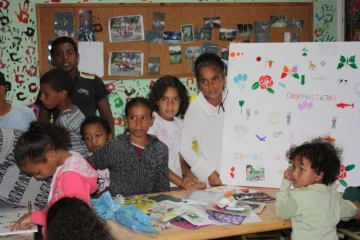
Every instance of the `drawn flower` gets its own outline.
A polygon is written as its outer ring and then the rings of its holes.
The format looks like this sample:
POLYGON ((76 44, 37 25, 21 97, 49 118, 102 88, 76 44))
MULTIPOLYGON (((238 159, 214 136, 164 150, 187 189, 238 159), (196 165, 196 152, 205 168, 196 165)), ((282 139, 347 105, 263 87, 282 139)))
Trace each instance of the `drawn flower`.
POLYGON ((271 76, 267 75, 262 75, 264 76, 260 76, 259 81, 254 83, 252 86, 252 89, 255 90, 260 87, 261 89, 265 89, 269 92, 273 94, 274 92, 274 90, 270 87, 273 86, 273 81, 271 76))
POLYGON ((346 167, 343 165, 340 166, 340 172, 339 176, 336 177, 336 180, 339 180, 339 182, 342 186, 347 187, 348 185, 346 181, 343 179, 345 179, 347 175, 347 171, 348 172, 354 169, 355 167, 355 165, 353 164, 349 164, 351 165, 347 165, 346 167))

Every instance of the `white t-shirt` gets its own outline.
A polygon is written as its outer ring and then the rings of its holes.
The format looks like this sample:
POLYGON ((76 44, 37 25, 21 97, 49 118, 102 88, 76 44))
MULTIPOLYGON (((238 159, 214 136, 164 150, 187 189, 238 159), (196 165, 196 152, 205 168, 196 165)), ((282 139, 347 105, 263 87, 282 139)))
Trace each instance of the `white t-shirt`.
POLYGON ((6 114, 2 116, 0 116, 0 126, 1 128, 5 128, 21 130, 27 130, 29 127, 30 122, 35 121, 36 121, 36 118, 34 112, 29 108, 28 107, 11 104, 11 108, 9 112, 6 114))
MULTIPOLYGON (((148 130, 148 134, 154 135, 161 141, 166 144, 169 150, 169 161, 168 163, 169 169, 182 178, 182 173, 179 154, 180 152, 180 145, 182 126, 182 119, 175 117, 173 121, 169 121, 165 120, 161 117, 155 112, 152 113, 155 119, 152 127, 148 130)), ((176 185, 170 182, 170 187, 176 187, 176 185)))

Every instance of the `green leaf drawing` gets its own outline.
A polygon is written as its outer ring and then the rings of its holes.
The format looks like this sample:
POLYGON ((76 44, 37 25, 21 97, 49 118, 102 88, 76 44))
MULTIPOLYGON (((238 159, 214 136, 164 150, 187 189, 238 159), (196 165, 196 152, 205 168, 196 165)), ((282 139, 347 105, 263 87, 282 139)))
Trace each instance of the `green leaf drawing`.
POLYGON ((344 180, 339 180, 340 184, 345 187, 349 186, 348 185, 346 181, 344 180))
POLYGON ((305 53, 302 53, 302 56, 305 56, 303 57, 307 56, 307 53, 303 52, 305 53))
POLYGON ((242 108, 245 102, 244 100, 240 100, 239 103, 240 108, 241 106, 241 115, 242 113, 242 108))
POLYGON ((301 78, 301 85, 305 85, 305 75, 302 75, 301 78))
POLYGON ((274 90, 271 88, 267 88, 267 91, 272 94, 274 94, 274 90))
POLYGON ((351 63, 355 63, 356 59, 355 60, 356 55, 353 55, 355 56, 351 56, 349 59, 350 64, 351 63))
POLYGON ((260 86, 260 83, 258 82, 256 82, 252 85, 252 89, 255 90, 260 86))
POLYGON ((340 57, 340 62, 342 63, 346 63, 346 59, 342 54, 340 57))
POLYGON ((344 67, 344 63, 339 63, 337 67, 337 69, 342 69, 340 68, 344 67))
POLYGON ((297 79, 301 79, 300 78, 298 73, 293 73, 292 76, 297 79))
POLYGON ((345 169, 346 172, 353 170, 355 168, 355 164, 349 164, 351 165, 347 165, 345 169))
POLYGON ((354 69, 357 69, 357 67, 356 63, 350 63, 349 66, 354 69))

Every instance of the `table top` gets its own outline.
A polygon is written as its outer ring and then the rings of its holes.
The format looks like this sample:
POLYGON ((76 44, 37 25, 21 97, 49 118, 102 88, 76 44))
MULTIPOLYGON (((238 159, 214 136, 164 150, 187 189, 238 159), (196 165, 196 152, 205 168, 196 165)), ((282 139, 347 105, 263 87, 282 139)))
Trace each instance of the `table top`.
MULTIPOLYGON (((112 221, 107 221, 112 233, 116 239, 168 239, 185 240, 206 239, 210 239, 231 236, 262 232, 291 228, 291 220, 280 220, 275 213, 275 203, 268 203, 262 213, 257 215, 264 221, 262 222, 237 225, 212 225, 193 231, 185 229, 172 225, 171 229, 163 231, 161 230, 160 226, 155 228, 159 231, 159 234, 143 233, 137 233, 129 229, 123 227, 112 221)), ((180 191, 166 192, 164 194, 183 199, 191 191, 187 190, 180 191)), ((251 188, 264 192, 273 197, 275 196, 278 189, 266 188, 251 188)), ((161 193, 157 193, 155 194, 150 194, 147 196, 154 196, 161 193)))

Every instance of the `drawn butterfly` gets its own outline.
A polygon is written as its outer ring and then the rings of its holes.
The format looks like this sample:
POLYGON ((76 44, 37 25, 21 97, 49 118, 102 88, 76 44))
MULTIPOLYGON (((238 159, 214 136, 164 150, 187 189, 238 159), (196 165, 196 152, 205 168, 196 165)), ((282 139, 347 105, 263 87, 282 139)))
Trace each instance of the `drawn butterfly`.
POLYGON ((351 58, 347 58, 342 55, 340 55, 340 61, 337 67, 337 69, 341 69, 342 68, 346 65, 347 65, 354 69, 357 69, 356 61, 355 57, 356 57, 355 55, 350 57, 351 58))
POLYGON ((299 79, 300 79, 300 77, 297 72, 298 70, 297 71, 298 66, 296 66, 292 67, 291 71, 286 65, 284 65, 283 72, 281 75, 281 79, 285 78, 285 76, 286 78, 288 74, 291 74, 294 78, 299 79))

